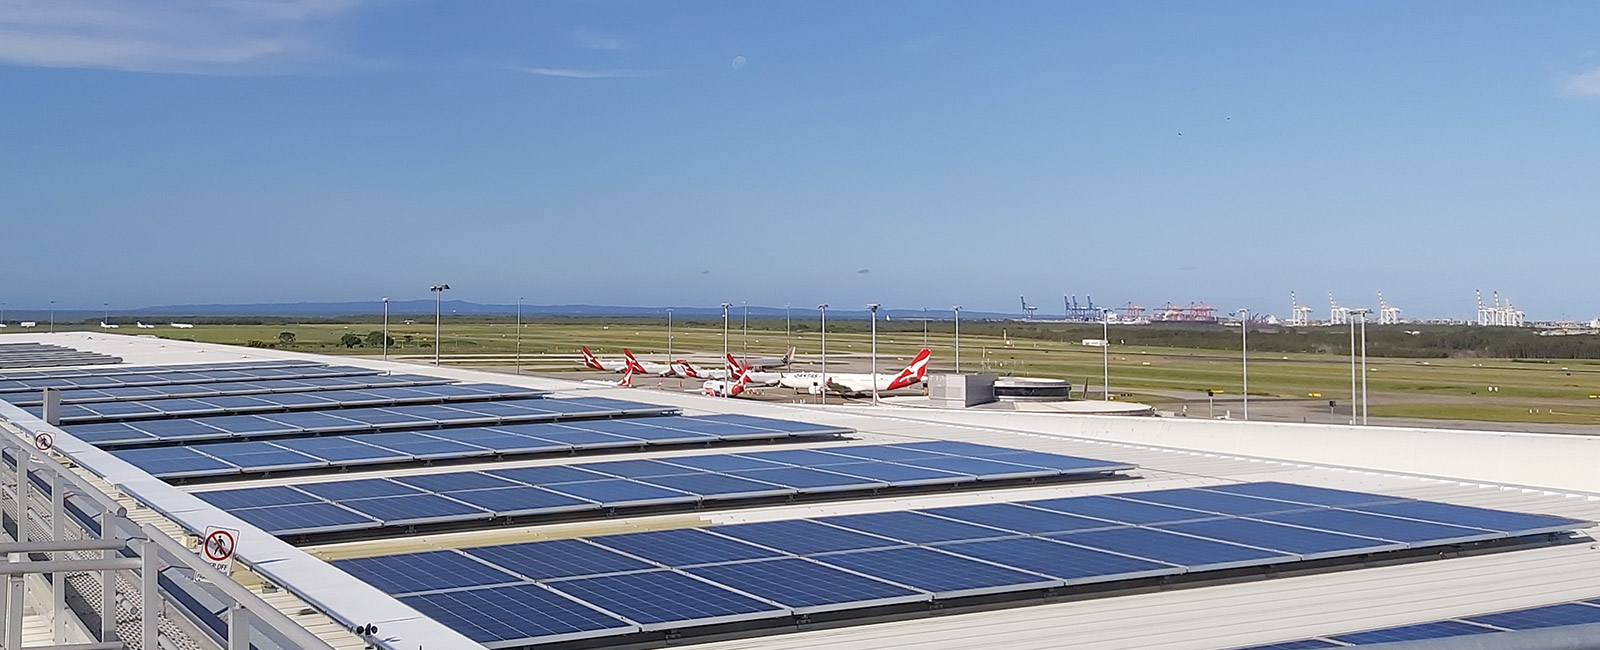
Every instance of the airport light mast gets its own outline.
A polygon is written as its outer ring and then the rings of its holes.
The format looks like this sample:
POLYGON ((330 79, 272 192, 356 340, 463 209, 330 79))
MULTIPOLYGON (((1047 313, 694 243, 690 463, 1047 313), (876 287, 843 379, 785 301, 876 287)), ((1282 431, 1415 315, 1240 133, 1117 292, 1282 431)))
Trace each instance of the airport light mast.
POLYGON ((1109 323, 1112 312, 1107 310, 1102 313, 1103 337, 1102 341, 1103 359, 1103 401, 1109 401, 1109 323))
POLYGON ((451 288, 448 284, 438 284, 429 286, 429 290, 435 295, 436 311, 436 328, 434 344, 435 350, 435 367, 441 366, 440 357, 440 350, 442 346, 441 335, 441 300, 442 292, 451 288))
POLYGON ((822 303, 817 306, 821 314, 820 331, 821 368, 820 379, 819 403, 826 404, 827 377, 826 372, 826 311, 829 306, 827 303, 822 303))
POLYGON ((389 342, 389 296, 382 296, 382 303, 384 312, 382 338, 383 336, 382 347, 383 361, 387 362, 389 342))
POLYGON ((960 321, 960 313, 963 308, 959 305, 953 305, 954 319, 954 349, 955 373, 960 374, 960 344, 959 337, 960 331, 959 327, 960 321))
MULTIPOLYGON (((1351 314, 1360 316, 1360 361, 1361 365, 1360 380, 1361 415, 1361 424, 1367 426, 1368 422, 1366 341, 1365 326, 1367 319, 1367 315, 1371 313, 1370 309, 1363 308, 1351 310, 1351 314)), ((1352 407, 1352 419, 1354 419, 1354 411, 1352 407)))
POLYGON ((1240 315, 1241 333, 1242 390, 1243 402, 1243 417, 1245 421, 1249 421, 1248 402, 1248 359, 1247 336, 1249 321, 1249 310, 1245 307, 1237 311, 1240 315))
MULTIPOLYGON (((673 309, 666 309, 668 324, 667 349, 667 362, 669 369, 673 369, 673 309)), ((680 380, 679 385, 682 385, 680 380)), ((672 371, 676 374, 675 370, 672 371)))
POLYGON ((729 321, 729 310, 732 304, 727 302, 722 302, 721 307, 723 311, 724 328, 723 329, 724 351, 724 361, 729 357, 728 325, 729 321))
POLYGON ((869 303, 867 307, 871 315, 871 362, 872 394, 873 406, 879 406, 878 376, 877 374, 876 321, 876 316, 880 307, 880 303, 869 303))
POLYGON ((49 300, 49 332, 54 334, 54 315, 56 300, 49 300))
POLYGON ((522 304, 525 297, 519 296, 517 300, 516 317, 516 349, 515 374, 520 375, 521 359, 521 345, 522 331, 521 316, 522 304))

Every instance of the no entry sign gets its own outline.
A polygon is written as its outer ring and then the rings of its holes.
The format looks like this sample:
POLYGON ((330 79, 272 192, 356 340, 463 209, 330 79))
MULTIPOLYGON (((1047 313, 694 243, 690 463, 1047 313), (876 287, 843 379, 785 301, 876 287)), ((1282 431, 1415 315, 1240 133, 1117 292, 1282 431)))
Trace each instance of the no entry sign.
POLYGON ((224 575, 230 575, 236 553, 239 533, 237 530, 212 526, 206 529, 201 545, 200 553, 202 557, 215 568, 224 575))
POLYGON ((34 439, 34 444, 37 450, 44 452, 49 451, 53 446, 53 435, 47 432, 41 432, 36 435, 34 439))

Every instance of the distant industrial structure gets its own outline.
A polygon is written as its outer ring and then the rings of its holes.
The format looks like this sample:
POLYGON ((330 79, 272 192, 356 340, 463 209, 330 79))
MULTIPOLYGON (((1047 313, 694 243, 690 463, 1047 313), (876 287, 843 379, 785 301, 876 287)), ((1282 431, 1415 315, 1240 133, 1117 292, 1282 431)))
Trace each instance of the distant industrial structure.
POLYGON ((1211 323, 1218 322, 1215 308, 1204 302, 1192 302, 1183 307, 1169 301, 1157 312, 1150 317, 1151 321, 1168 322, 1211 323))
POLYGON ((1502 300, 1497 291, 1493 293, 1493 305, 1484 303, 1480 289, 1476 292, 1477 311, 1476 324, 1480 326, 1525 327, 1525 313, 1515 309, 1507 297, 1502 305, 1502 300))
POLYGON ((1340 305, 1334 298, 1331 292, 1328 294, 1330 305, 1330 318, 1328 324, 1334 326, 1349 324, 1351 311, 1349 308, 1340 305))
POLYGON ((1381 292, 1378 292, 1379 310, 1379 325, 1393 325, 1402 323, 1401 314, 1401 309, 1385 302, 1381 292))
POLYGON ((1295 292, 1291 291, 1291 317, 1288 324, 1292 327, 1308 327, 1311 323, 1310 317, 1312 310, 1309 306, 1301 305, 1298 301, 1295 292))
POLYGON ((1026 301, 1025 296, 1019 296, 1023 313, 1024 320, 1034 320, 1038 307, 1034 305, 1031 305, 1026 301))
POLYGON ((1063 295, 1065 320, 1076 322, 1098 322, 1104 318, 1106 309, 1095 307, 1091 296, 1086 295, 1086 305, 1081 305, 1076 301, 1076 297, 1063 295))

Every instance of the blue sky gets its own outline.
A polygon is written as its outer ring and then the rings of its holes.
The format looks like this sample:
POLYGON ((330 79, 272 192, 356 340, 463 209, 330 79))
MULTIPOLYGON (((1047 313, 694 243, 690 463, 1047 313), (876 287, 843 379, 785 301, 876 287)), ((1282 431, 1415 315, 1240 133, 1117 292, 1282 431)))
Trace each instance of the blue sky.
POLYGON ((1346 304, 1375 306, 1377 290, 1416 317, 1470 317, 1472 289, 1501 290, 1534 318, 1600 317, 1600 298, 1585 290, 1600 227, 1600 4, 1589 2, 1113 2, 634 2, 351 0, 0 0, 0 219, 6 232, 4 302, 15 308, 57 300, 64 306, 426 298, 428 283, 450 282, 455 298, 487 302, 713 305, 717 303, 949 306, 1008 311, 1020 293, 1053 314, 1063 294, 1093 294, 1101 304, 1191 302, 1285 314, 1291 289, 1322 312, 1329 291, 1346 304))

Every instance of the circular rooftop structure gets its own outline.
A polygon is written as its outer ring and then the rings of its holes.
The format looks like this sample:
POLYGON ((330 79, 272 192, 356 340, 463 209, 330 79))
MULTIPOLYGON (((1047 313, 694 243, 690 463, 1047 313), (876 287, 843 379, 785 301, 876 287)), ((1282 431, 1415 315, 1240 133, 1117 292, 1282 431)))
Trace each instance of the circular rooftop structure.
POLYGON ((996 398, 1002 401, 1021 402, 1042 402, 1065 401, 1070 398, 1071 384, 1067 380, 1047 378, 1012 377, 1002 377, 995 379, 994 390, 996 398))

